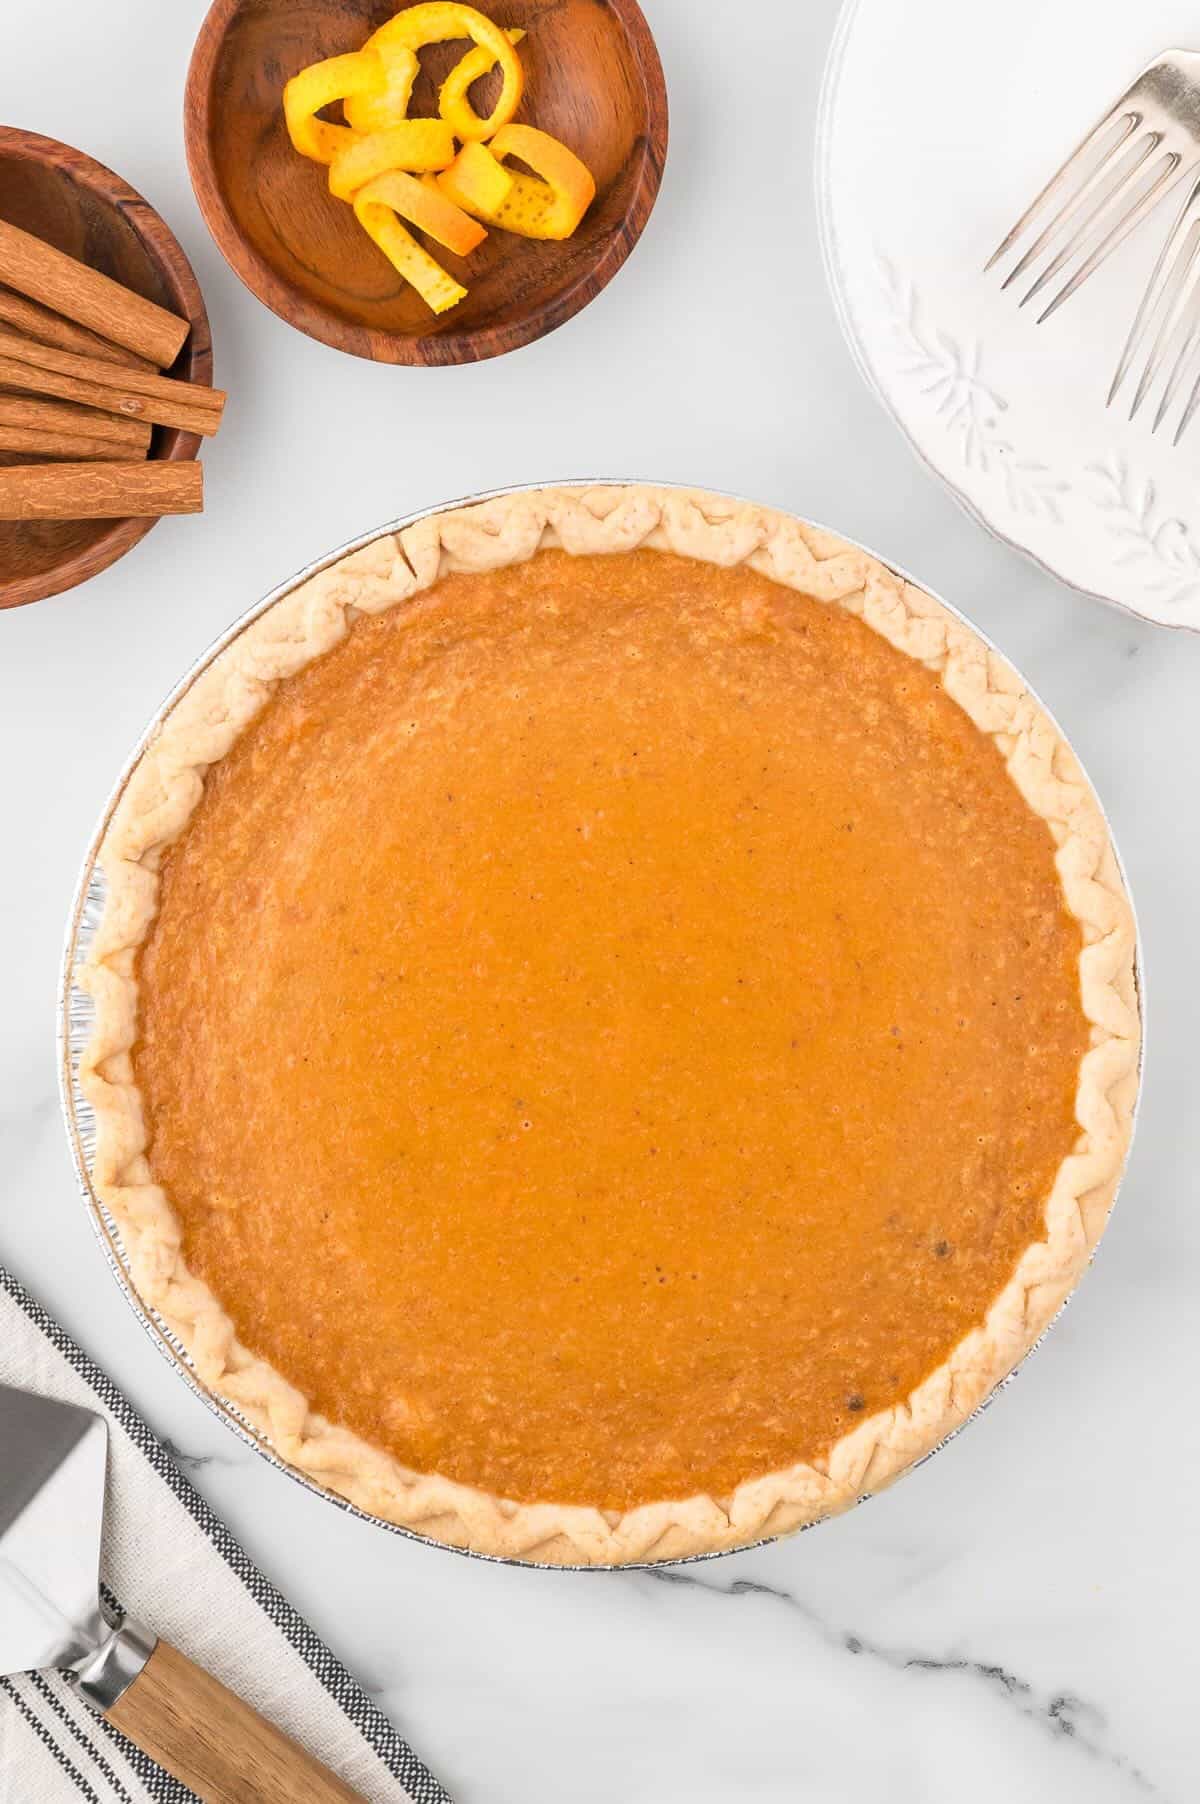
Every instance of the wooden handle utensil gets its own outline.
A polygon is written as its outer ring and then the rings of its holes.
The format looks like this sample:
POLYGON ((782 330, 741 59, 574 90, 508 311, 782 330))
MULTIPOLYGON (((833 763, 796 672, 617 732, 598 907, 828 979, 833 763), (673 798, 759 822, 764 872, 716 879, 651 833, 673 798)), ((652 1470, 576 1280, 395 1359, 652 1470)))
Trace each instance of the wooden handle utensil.
POLYGON ((314 1758, 170 1644, 160 1640, 143 1668, 106 1713, 108 1720, 207 1804, 363 1804, 360 1797, 314 1758))
POLYGON ((69 1673, 78 1696, 208 1804, 362 1804, 356 1792, 209 1674, 128 1614, 113 1627, 100 1606, 99 1580, 108 1456, 109 1421, 91 1409, 0 1384, 0 1677, 54 1666, 69 1673))

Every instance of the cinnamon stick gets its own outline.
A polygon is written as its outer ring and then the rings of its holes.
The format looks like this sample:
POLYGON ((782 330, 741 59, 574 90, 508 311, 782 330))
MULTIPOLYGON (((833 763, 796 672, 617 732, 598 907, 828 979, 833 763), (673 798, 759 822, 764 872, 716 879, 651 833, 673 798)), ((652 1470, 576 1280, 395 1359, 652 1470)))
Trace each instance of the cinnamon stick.
POLYGON ((171 514, 194 514, 202 511, 203 479, 199 462, 162 460, 138 463, 66 463, 0 468, 0 520, 154 517, 171 514))
POLYGON ((175 400, 211 409, 219 416, 224 406, 225 392, 206 385, 189 383, 157 373, 118 367, 102 359, 70 353, 38 342, 23 334, 0 327, 0 354, 35 366, 86 379, 132 394, 175 400))
POLYGON ((0 423, 0 452, 20 452, 27 458, 128 461, 131 452, 126 447, 87 439, 74 435, 42 429, 15 427, 0 423))
POLYGON ((151 425, 90 409, 24 395, 0 392, 0 427, 70 435, 112 447, 131 461, 137 453, 149 450, 152 433, 151 425))
POLYGON ((189 323, 10 223, 0 220, 0 277, 9 287, 162 368, 172 365, 190 330, 189 323))
POLYGON ((48 308, 0 287, 0 321, 40 342, 82 355, 90 355, 127 367, 153 373, 157 365, 62 317, 48 308))
MULTIPOLYGON (((5 340, 0 358, 0 386, 71 401, 137 420, 172 426, 204 436, 215 434, 220 420, 219 409, 207 404, 197 405, 192 398, 196 393, 217 394, 189 384, 171 384, 168 378, 158 378, 172 389, 178 389, 186 399, 151 397, 122 388, 115 388, 107 381, 60 372, 8 354, 8 341, 17 335, 0 332, 0 339, 5 340)), ((91 359, 71 359, 73 363, 87 364, 93 372, 115 369, 91 359)), ((34 347, 48 358, 66 356, 44 347, 34 347)), ((137 372, 115 371, 118 376, 131 375, 145 381, 137 372)))

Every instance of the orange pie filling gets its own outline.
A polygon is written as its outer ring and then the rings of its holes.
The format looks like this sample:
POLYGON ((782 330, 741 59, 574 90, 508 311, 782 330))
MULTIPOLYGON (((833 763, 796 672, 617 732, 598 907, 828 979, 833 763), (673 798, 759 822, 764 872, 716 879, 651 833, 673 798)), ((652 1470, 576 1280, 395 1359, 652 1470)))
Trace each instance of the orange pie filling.
POLYGON ((1089 1032, 1080 1004, 1080 928, 1064 906, 1049 828, 1024 804, 997 751, 926 670, 852 616, 750 574, 651 551, 587 558, 549 550, 510 570, 448 577, 407 606, 357 621, 342 643, 286 681, 207 777, 202 801, 163 864, 160 908, 139 958, 140 1031, 133 1062, 148 1121, 150 1166, 182 1222, 187 1265, 216 1292, 242 1339, 326 1415, 411 1467, 512 1499, 628 1507, 701 1493, 726 1498, 741 1481, 821 1456, 867 1415, 904 1400, 982 1318, 1041 1229, 1049 1187, 1078 1136, 1074 1091, 1089 1032))

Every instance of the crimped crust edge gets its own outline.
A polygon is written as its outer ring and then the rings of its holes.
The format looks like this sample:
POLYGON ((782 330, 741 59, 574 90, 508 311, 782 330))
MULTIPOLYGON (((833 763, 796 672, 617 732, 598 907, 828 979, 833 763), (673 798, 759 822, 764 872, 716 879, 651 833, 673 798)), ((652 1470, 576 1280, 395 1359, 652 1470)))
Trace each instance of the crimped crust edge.
POLYGON ((118 1227, 134 1289, 186 1351, 201 1382, 264 1436, 280 1459, 368 1513, 453 1546, 528 1561, 602 1565, 661 1560, 740 1546, 809 1524, 880 1488, 940 1443, 977 1408, 1039 1338, 1085 1267, 1105 1224, 1130 1141, 1138 1082, 1140 1028, 1134 919, 1104 816, 1067 742, 1009 665, 941 603, 858 548, 781 512, 701 492, 634 485, 527 490, 436 514, 370 542, 291 590, 251 622, 204 668, 166 716, 128 777, 97 855, 107 884, 104 912, 78 980, 94 999, 95 1015, 79 1078, 97 1121, 92 1185, 118 1227), (314 1412, 293 1385, 241 1344, 217 1296, 185 1267, 179 1222, 148 1164, 143 1113, 130 1059, 137 1026, 136 953, 155 915, 160 854, 183 830, 202 793, 204 771, 224 755, 276 685, 342 639, 354 616, 396 607, 452 571, 504 568, 553 545, 577 556, 655 548, 722 565, 744 564, 777 582, 849 610, 898 649, 938 672, 947 692, 997 745, 1024 800, 1051 828, 1064 896, 1082 928, 1081 999, 1093 1032, 1076 1087, 1079 1138, 1046 1198, 1044 1238, 1030 1245, 984 1319, 901 1405, 875 1413, 836 1443, 825 1459, 747 1480, 725 1501, 699 1496, 644 1505, 620 1515, 574 1505, 514 1503, 433 1474, 412 1473, 387 1454, 314 1412))

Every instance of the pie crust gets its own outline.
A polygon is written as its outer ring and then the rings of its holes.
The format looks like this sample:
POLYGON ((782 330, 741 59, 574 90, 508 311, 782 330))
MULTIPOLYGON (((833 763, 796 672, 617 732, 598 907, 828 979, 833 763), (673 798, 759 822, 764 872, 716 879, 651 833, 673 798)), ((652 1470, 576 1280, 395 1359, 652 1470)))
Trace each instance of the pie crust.
POLYGON ((600 1565, 661 1560, 741 1546, 812 1523, 881 1488, 957 1429, 1036 1342, 1079 1277, 1104 1227, 1131 1137, 1140 1066, 1135 922, 1103 814, 1066 741, 1014 671, 957 616, 866 553, 820 529, 768 509, 701 492, 623 485, 529 490, 442 512, 380 537, 318 573, 257 616, 201 672, 162 722, 131 772, 112 814, 97 857, 107 883, 103 916, 78 979, 94 1000, 94 1021, 79 1079, 97 1120, 93 1186, 116 1224, 134 1287, 147 1307, 184 1349, 201 1382, 252 1426, 287 1464, 370 1514, 442 1542, 491 1555, 554 1563, 600 1565), (172 1203, 152 1178, 132 1054, 137 1035, 136 955, 156 915, 159 861, 198 805, 207 768, 223 757, 278 683, 342 640, 356 614, 391 610, 452 572, 502 569, 554 546, 575 557, 652 548, 727 567, 739 565, 857 616, 899 650, 937 673, 946 692, 997 746, 1024 801, 1051 829, 1066 907, 1081 925, 1080 994, 1092 1041, 1080 1065, 1076 1097, 1079 1137, 1045 1200, 1045 1237, 1028 1247, 985 1318, 900 1405, 872 1414, 839 1440, 824 1459, 749 1479, 725 1499, 701 1496, 644 1504, 621 1513, 571 1504, 513 1502, 434 1474, 417 1473, 312 1410, 292 1384, 240 1343, 218 1297, 186 1269, 172 1203))

